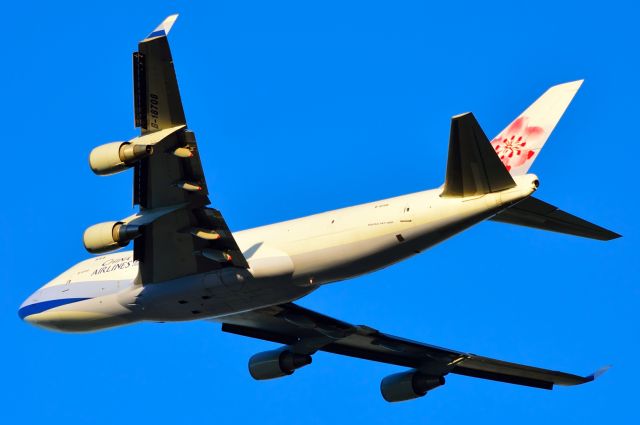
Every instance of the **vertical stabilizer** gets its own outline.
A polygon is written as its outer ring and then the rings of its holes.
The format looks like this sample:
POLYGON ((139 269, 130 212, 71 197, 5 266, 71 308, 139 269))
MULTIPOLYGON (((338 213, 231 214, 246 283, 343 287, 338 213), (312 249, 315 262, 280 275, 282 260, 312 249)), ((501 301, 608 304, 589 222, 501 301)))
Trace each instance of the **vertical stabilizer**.
POLYGON ((452 117, 447 167, 444 188, 441 196, 450 197, 459 197, 476 196, 488 193, 496 192, 516 186, 515 182, 496 154, 483 131, 471 112, 452 117))
POLYGON ((582 84, 583 80, 579 80, 554 86, 549 89, 497 136, 492 140, 491 144, 509 172, 513 175, 521 175, 526 174, 553 130, 582 84))

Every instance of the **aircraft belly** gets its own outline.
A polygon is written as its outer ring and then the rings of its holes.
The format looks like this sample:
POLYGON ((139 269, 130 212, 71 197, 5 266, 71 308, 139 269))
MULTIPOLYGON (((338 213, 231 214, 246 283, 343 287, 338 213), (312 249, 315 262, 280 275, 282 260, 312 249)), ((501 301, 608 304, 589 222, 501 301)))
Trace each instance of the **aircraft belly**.
POLYGON ((160 321, 175 321, 196 320, 217 317, 283 303, 293 301, 313 291, 316 287, 302 287, 294 285, 289 277, 255 279, 246 269, 229 268, 223 270, 145 286, 139 296, 143 320, 160 321))

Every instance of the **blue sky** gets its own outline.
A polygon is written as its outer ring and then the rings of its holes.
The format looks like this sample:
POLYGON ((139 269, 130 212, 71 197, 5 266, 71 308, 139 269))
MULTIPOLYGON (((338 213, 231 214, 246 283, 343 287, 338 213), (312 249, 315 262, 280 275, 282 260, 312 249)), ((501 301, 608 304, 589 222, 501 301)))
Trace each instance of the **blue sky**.
POLYGON ((371 424, 420 423, 628 423, 637 418, 638 287, 637 164, 638 91, 637 6, 632 2, 535 2, 501 5, 484 2, 309 2, 109 2, 89 4, 15 2, 3 8, 2 112, 5 153, 2 171, 5 193, 0 214, 3 229, 0 240, 2 296, 0 303, 2 333, 0 403, 5 421, 27 423, 247 423, 277 424, 288 421, 312 424, 367 422, 371 424), (350 321, 426 342, 518 362, 584 374, 608 363, 615 366, 596 383, 549 392, 456 376, 422 400, 392 405, 381 400, 378 381, 397 367, 319 353, 311 366, 285 379, 258 383, 249 378, 245 363, 251 355, 274 345, 225 334, 210 323, 144 324, 80 336, 52 333, 22 324, 15 311, 25 297, 66 268, 88 256, 80 243, 83 230, 93 223, 123 217, 131 213, 131 174, 98 179, 87 167, 88 151, 100 143, 133 137, 130 55, 137 43, 169 13, 181 13, 170 39, 189 126, 196 132, 214 204, 236 230, 438 186, 444 175, 450 116, 472 110, 490 138, 552 84, 584 78, 585 83, 532 169, 542 180, 537 196, 570 212, 620 232, 625 238, 605 243, 487 222, 417 257, 374 274, 322 288, 299 304, 350 321))

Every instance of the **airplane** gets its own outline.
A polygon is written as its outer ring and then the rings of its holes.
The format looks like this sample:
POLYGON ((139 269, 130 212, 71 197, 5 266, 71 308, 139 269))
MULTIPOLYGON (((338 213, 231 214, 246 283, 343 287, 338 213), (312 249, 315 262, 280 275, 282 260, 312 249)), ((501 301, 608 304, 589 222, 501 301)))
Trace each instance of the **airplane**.
POLYGON ((293 302, 329 283, 349 279, 381 269, 413 256, 485 220, 523 226, 600 240, 613 240, 621 235, 565 212, 533 196, 540 181, 529 169, 581 85, 581 80, 551 87, 490 142, 471 112, 452 117, 445 182, 437 188, 232 233, 220 211, 210 206, 209 193, 194 133, 187 127, 167 36, 178 16, 170 15, 143 40, 133 54, 134 118, 141 135, 130 140, 104 144, 90 151, 89 165, 96 175, 109 175, 133 168, 133 200, 139 212, 120 220, 96 224, 86 229, 82 238, 86 250, 96 255, 69 268, 28 297, 18 310, 21 319, 38 327, 65 332, 86 332, 141 322, 170 322, 205 320, 221 324, 222 331, 278 343, 280 347, 251 356, 248 366, 250 374, 256 381, 284 377, 309 364, 318 351, 327 352, 400 366, 406 369, 382 379, 380 390, 385 401, 396 402, 418 398, 443 385, 449 373, 544 389, 582 384, 594 380, 607 369, 583 376, 513 363, 392 336, 365 325, 354 325, 305 308, 293 302), (112 252, 132 243, 133 251, 112 252))

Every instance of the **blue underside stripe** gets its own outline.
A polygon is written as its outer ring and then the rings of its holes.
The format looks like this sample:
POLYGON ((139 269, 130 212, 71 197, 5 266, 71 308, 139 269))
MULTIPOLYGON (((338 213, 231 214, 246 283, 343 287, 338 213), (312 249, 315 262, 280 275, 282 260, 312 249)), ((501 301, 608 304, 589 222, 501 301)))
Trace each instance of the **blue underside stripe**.
POLYGON ((18 314, 21 319, 23 319, 27 316, 43 312, 50 309, 64 305, 89 299, 91 298, 67 298, 65 299, 61 299, 49 300, 28 305, 23 307, 19 309, 18 314))

